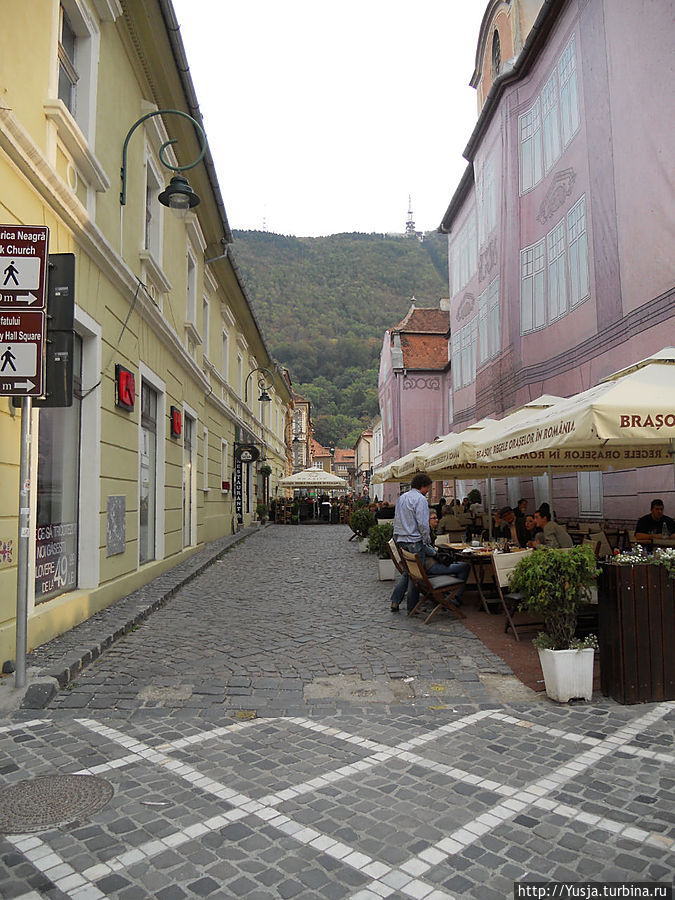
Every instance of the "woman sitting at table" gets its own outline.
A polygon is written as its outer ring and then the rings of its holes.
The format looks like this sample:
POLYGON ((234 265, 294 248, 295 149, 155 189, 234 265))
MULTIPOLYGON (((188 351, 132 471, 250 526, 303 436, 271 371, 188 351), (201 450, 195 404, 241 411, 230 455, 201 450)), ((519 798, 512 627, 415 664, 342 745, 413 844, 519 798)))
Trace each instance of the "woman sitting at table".
POLYGON ((539 530, 535 522, 535 517, 529 514, 525 517, 517 520, 517 526, 520 537, 519 542, 521 547, 526 547, 531 545, 527 542, 534 541, 539 530))

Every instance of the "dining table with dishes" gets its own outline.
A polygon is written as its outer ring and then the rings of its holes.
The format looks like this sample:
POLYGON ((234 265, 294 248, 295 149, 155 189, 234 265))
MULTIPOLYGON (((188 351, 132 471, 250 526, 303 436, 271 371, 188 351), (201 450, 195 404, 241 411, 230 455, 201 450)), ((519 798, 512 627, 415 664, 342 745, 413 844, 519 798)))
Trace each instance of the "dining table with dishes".
POLYGON ((437 538, 436 543, 437 548, 451 555, 454 561, 464 561, 469 562, 474 581, 467 582, 467 589, 471 589, 475 585, 482 606, 486 613, 490 613, 489 603, 499 598, 495 587, 494 597, 486 595, 489 588, 488 577, 494 581, 493 574, 493 557, 495 553, 509 552, 510 544, 504 537, 491 542, 475 540, 469 543, 465 542, 446 542, 437 538))

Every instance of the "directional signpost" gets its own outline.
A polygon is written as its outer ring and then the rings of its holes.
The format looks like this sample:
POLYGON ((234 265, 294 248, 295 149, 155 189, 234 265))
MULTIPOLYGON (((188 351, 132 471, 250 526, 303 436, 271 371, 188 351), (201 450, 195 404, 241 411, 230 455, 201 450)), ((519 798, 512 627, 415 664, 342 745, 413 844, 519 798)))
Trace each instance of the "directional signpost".
POLYGON ((43 226, 0 225, 0 396, 38 397, 44 393, 44 356, 43 351, 45 336, 45 288, 47 272, 49 229, 43 226))
POLYGON ((27 619, 31 489, 31 444, 32 398, 41 396, 44 391, 45 295, 47 272, 49 229, 43 226, 0 225, 0 396, 22 396, 20 473, 19 477, 19 522, 17 572, 16 655, 15 688, 23 688, 26 682, 27 619))

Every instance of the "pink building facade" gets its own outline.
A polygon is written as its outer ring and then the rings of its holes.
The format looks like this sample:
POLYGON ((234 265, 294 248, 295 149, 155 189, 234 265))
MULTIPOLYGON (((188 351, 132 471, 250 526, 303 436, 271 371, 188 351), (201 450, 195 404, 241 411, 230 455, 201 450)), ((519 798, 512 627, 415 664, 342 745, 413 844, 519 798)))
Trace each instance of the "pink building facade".
MULTIPOLYGON (((670 88, 675 62, 672 45, 675 21, 675 4, 653 0, 619 3, 614 0, 547 0, 532 12, 532 4, 491 0, 482 24, 473 83, 483 104, 464 156, 470 161, 440 226, 448 235, 452 373, 450 430, 458 431, 486 415, 498 417, 544 393, 567 396, 586 389, 614 371, 675 341, 675 96, 670 88), (516 25, 524 20, 522 5, 536 20, 518 43, 516 25)), ((554 482, 557 515, 629 520, 648 510, 649 496, 664 496, 669 514, 675 513, 672 466, 657 469, 632 472, 560 477, 554 482)))
MULTIPOLYGON (((379 402, 382 421, 382 464, 391 462, 423 443, 449 431, 451 427, 450 403, 449 318, 448 312, 441 309, 417 309, 413 303, 406 317, 395 327, 385 333, 381 354, 378 384, 379 402)), ((384 484, 383 500, 395 501, 400 491, 399 484, 384 484)))

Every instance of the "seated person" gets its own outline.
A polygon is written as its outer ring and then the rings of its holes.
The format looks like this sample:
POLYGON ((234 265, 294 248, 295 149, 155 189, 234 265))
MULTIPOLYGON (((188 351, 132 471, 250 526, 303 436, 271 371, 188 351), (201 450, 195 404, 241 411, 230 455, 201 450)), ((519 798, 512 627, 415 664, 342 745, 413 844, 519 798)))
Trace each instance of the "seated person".
POLYGON ((641 517, 637 522, 635 528, 636 540, 644 539, 655 536, 659 536, 668 537, 675 534, 675 522, 668 516, 664 515, 664 505, 663 500, 657 498, 652 500, 650 514, 641 517))
POLYGON ((536 549, 549 548, 570 548, 574 545, 572 539, 563 526, 551 520, 550 515, 550 509, 548 504, 542 504, 535 514, 535 523, 537 527, 541 528, 541 532, 537 534, 534 540, 528 542, 528 546, 532 546, 536 549))
POLYGON ((534 516, 529 514, 523 518, 517 519, 517 526, 520 536, 520 546, 524 548, 532 545, 528 542, 534 541, 538 532, 534 516))
POLYGON ((436 530, 438 534, 444 534, 457 531, 464 531, 464 526, 457 517, 453 508, 451 507, 438 522, 436 530))
POLYGON ((500 509, 501 526, 495 530, 494 535, 495 539, 504 538, 510 542, 513 546, 526 546, 521 541, 521 532, 518 527, 520 520, 517 520, 514 511, 511 507, 507 506, 500 509))
POLYGON ((395 507, 391 505, 386 501, 382 501, 380 508, 375 512, 376 519, 393 519, 395 512, 395 507))
POLYGON ((527 509, 528 505, 528 501, 523 498, 518 500, 517 508, 514 511, 515 517, 518 519, 525 518, 528 514, 527 509))
MULTIPOLYGON (((459 607, 462 603, 462 598, 470 571, 470 564, 466 562, 453 562, 446 564, 439 561, 439 550, 434 546, 425 546, 425 552, 424 567, 429 577, 444 575, 450 575, 460 579, 463 583, 452 602, 459 607)), ((438 524, 438 517, 435 510, 431 508, 429 521, 431 544, 435 541, 435 531, 438 524)))

